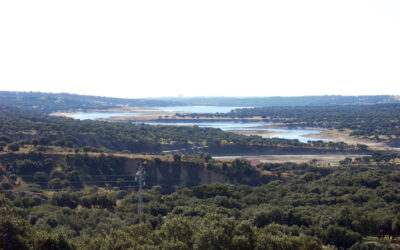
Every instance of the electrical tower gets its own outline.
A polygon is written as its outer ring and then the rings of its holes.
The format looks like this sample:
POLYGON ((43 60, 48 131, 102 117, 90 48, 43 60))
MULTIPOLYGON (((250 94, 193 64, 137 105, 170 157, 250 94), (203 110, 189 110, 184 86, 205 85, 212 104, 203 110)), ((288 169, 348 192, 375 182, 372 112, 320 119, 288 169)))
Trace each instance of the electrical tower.
POLYGON ((142 189, 145 184, 145 180, 144 178, 145 172, 143 169, 142 163, 140 160, 139 163, 138 170, 135 177, 135 181, 138 182, 138 209, 139 223, 141 222, 143 213, 143 196, 142 189))

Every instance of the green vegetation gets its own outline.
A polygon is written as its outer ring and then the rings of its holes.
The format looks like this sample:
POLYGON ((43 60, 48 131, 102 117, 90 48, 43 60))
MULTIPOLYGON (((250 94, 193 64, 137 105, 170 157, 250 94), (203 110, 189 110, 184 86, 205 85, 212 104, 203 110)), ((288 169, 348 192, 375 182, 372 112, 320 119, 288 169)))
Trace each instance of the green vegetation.
POLYGON ((221 182, 238 184, 257 185, 265 184, 277 178, 269 172, 252 166, 245 160, 236 160, 231 163, 221 163, 208 158, 175 155, 171 157, 162 157, 162 161, 159 157, 140 158, 140 156, 133 157, 128 155, 120 156, 100 154, 94 155, 72 153, 68 154, 54 154, 32 151, 26 154, 16 154, 12 153, 0 155, 0 161, 4 170, 10 177, 7 183, 11 183, 16 187, 22 188, 27 185, 34 190, 69 191, 79 191, 88 186, 100 187, 109 189, 116 188, 123 190, 130 190, 135 184, 132 176, 137 170, 137 164, 139 160, 144 161, 147 173, 146 183, 151 186, 160 185, 165 192, 170 192, 177 188, 188 187, 212 182, 217 179, 221 182))
MULTIPOLYGON (((275 178, 264 185, 251 187, 247 185, 215 184, 195 186, 168 193, 160 185, 154 185, 144 192, 144 212, 142 216, 137 215, 137 193, 115 187, 106 189, 89 182, 83 184, 88 185, 85 189, 78 187, 67 192, 61 191, 49 192, 38 187, 35 192, 33 184, 22 189, 15 184, 9 172, 3 176, 2 183, 9 182, 11 187, 5 188, 1 185, 4 197, 0 198, 2 216, 0 222, 0 247, 43 249, 43 245, 52 244, 57 249, 200 249, 320 249, 328 245, 339 247, 357 249, 396 249, 395 242, 389 241, 400 236, 400 192, 399 155, 391 155, 389 161, 385 155, 376 155, 358 160, 345 160, 337 169, 322 167, 316 162, 305 164, 264 164, 258 168, 267 169, 275 178)), ((54 169, 49 173, 40 173, 40 183, 45 178, 71 178, 73 174, 54 169)), ((88 177, 83 171, 75 175, 83 180, 88 177)), ((19 180, 25 176, 16 173, 14 179, 19 180)), ((164 160, 154 160, 154 164, 165 164, 164 160)), ((228 168, 235 168, 235 164, 246 164, 238 162, 233 162, 228 168)), ((99 172, 112 168, 99 166, 99 172)), ((181 164, 191 164, 182 159, 181 164)), ((77 171, 68 166, 64 166, 71 171, 77 171)), ((175 165, 177 161, 172 161, 167 164, 175 165)), ((81 163, 84 170, 89 167, 81 163)), ((81 157, 75 156, 73 162, 81 157)), ((105 178, 111 176, 104 173, 105 178)), ((247 176, 244 172, 239 176, 247 176)))

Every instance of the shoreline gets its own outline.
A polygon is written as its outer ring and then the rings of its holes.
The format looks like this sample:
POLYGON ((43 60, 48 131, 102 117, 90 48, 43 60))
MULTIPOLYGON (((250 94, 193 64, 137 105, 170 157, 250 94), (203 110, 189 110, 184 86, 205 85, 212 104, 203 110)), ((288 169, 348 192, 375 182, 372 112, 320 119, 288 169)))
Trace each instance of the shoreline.
POLYGON ((232 132, 237 134, 249 136, 254 135, 260 136, 264 138, 269 138, 272 136, 280 134, 286 134, 291 132, 281 131, 263 130, 227 130, 228 132, 232 132))

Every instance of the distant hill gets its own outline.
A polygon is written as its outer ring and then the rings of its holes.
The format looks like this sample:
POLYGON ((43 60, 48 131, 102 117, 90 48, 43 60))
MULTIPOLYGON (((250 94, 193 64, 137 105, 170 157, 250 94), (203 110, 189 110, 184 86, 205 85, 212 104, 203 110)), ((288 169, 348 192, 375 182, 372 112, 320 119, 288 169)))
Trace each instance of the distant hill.
POLYGON ((289 97, 196 97, 154 98, 154 100, 174 101, 188 105, 204 105, 227 106, 255 106, 259 107, 266 106, 317 106, 340 105, 372 104, 387 103, 400 103, 400 96, 386 95, 364 96, 346 96, 334 95, 326 96, 311 96, 289 97))
POLYGON ((60 93, 22 92, 0 91, 0 105, 15 107, 27 110, 32 110, 44 113, 50 113, 60 111, 67 111, 118 108, 122 106, 149 107, 201 105, 208 106, 224 106, 247 107, 280 106, 318 106, 368 104, 389 103, 400 103, 400 97, 387 95, 371 96, 312 96, 290 97, 176 97, 156 98, 134 99, 116 98, 60 93))
POLYGON ((173 101, 161 100, 139 99, 134 99, 114 98, 94 96, 80 95, 64 93, 52 93, 30 92, 20 92, 0 91, 0 105, 12 106, 26 110, 35 110, 44 113, 48 113, 60 111, 78 110, 101 109, 117 108, 125 105, 141 107, 146 106, 168 106, 179 105, 179 103, 173 101))

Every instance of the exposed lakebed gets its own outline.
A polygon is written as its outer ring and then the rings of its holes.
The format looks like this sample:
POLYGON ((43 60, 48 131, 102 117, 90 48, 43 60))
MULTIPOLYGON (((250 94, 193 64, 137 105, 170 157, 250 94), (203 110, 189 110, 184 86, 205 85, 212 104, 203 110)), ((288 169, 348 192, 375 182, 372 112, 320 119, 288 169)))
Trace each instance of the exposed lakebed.
POLYGON ((137 116, 141 114, 142 113, 136 112, 138 113, 128 112, 124 113, 120 112, 121 113, 111 112, 90 112, 86 113, 83 112, 79 113, 73 113, 69 114, 69 116, 75 119, 84 120, 90 120, 103 119, 107 119, 112 117, 137 116))

